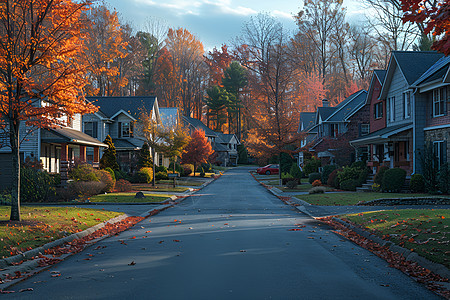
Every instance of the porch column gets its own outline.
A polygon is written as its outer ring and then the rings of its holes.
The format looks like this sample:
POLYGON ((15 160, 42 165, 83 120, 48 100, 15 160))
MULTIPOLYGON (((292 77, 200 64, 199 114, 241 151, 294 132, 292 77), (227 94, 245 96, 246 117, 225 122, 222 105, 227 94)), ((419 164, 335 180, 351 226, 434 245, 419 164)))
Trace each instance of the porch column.
POLYGON ((86 146, 82 145, 80 145, 80 159, 82 162, 86 162, 86 146))
POLYGON ((68 180, 68 170, 69 166, 68 155, 68 144, 66 143, 62 143, 61 146, 60 164, 60 168, 61 180, 68 180))
POLYGON ((95 167, 99 167, 99 159, 100 161, 99 152, 99 148, 98 146, 94 146, 93 149, 94 149, 93 162, 93 166, 95 167))

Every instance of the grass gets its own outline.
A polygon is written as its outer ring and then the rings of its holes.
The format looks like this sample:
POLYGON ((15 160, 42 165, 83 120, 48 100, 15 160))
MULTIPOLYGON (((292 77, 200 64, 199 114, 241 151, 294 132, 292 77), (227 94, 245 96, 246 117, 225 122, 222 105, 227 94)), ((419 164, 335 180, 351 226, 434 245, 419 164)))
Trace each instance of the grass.
POLYGON ((169 192, 179 192, 181 193, 187 191, 189 188, 181 186, 176 186, 174 189, 173 185, 169 184, 163 184, 159 183, 154 187, 150 184, 132 184, 133 190, 138 191, 148 191, 169 192))
POLYGON ((142 203, 151 202, 155 203, 164 201, 172 195, 149 194, 145 194, 145 198, 139 199, 135 198, 136 193, 110 193, 108 194, 104 194, 93 196, 89 199, 91 201, 89 202, 106 203, 142 203))
POLYGON ((365 202, 377 199, 386 198, 399 198, 422 197, 430 197, 430 194, 413 194, 391 193, 380 193, 370 192, 366 193, 348 192, 346 193, 332 193, 320 194, 298 195, 296 197, 309 203, 315 205, 333 206, 336 205, 355 205, 359 202, 365 202))
MULTIPOLYGON (((205 182, 200 181, 188 180, 178 180, 177 178, 177 185, 184 186, 200 186, 205 182)), ((157 183, 165 184, 169 184, 168 185, 172 184, 173 181, 171 180, 161 180, 157 183)))
POLYGON ((418 254, 432 261, 443 264, 450 269, 450 250, 449 246, 450 228, 450 210, 446 209, 409 209, 407 210, 393 210, 346 215, 342 216, 352 222, 356 223, 374 231, 375 234, 387 238, 394 243, 408 249, 411 249, 418 254))
POLYGON ((77 232, 82 231, 97 224, 122 214, 123 213, 83 208, 59 207, 43 207, 21 206, 21 222, 7 222, 10 218, 10 206, 0 206, 0 257, 4 258, 15 254, 41 246, 47 243, 71 234, 77 232))

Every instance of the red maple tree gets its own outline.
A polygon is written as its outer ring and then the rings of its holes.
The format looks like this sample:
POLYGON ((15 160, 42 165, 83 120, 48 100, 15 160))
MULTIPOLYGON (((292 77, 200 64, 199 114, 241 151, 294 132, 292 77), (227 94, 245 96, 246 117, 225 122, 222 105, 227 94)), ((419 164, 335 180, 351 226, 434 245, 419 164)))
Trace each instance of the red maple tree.
POLYGON ((196 130, 191 134, 191 139, 189 143, 186 147, 182 155, 182 163, 194 164, 194 177, 197 165, 202 163, 206 163, 209 156, 213 154, 214 152, 211 145, 208 140, 205 136, 205 132, 202 130, 196 130))

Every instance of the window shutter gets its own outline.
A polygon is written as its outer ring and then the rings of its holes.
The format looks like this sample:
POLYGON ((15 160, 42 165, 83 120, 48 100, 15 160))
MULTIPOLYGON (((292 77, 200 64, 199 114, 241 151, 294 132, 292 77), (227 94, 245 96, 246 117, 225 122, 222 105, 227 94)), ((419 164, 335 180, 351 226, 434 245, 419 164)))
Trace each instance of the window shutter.
POLYGON ((120 122, 118 122, 118 137, 121 138, 122 136, 122 123, 120 122))
POLYGON ((93 122, 93 137, 96 138, 98 137, 98 122, 93 122))

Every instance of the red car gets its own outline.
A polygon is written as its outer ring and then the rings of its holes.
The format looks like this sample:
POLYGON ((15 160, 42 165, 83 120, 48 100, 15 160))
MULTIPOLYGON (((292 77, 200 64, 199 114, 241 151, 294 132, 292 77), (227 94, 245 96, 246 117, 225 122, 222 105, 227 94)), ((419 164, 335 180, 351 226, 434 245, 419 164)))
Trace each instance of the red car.
POLYGON ((277 164, 269 164, 269 165, 259 168, 256 171, 257 173, 262 175, 263 174, 270 175, 274 174, 278 174, 279 172, 279 165, 277 164))

